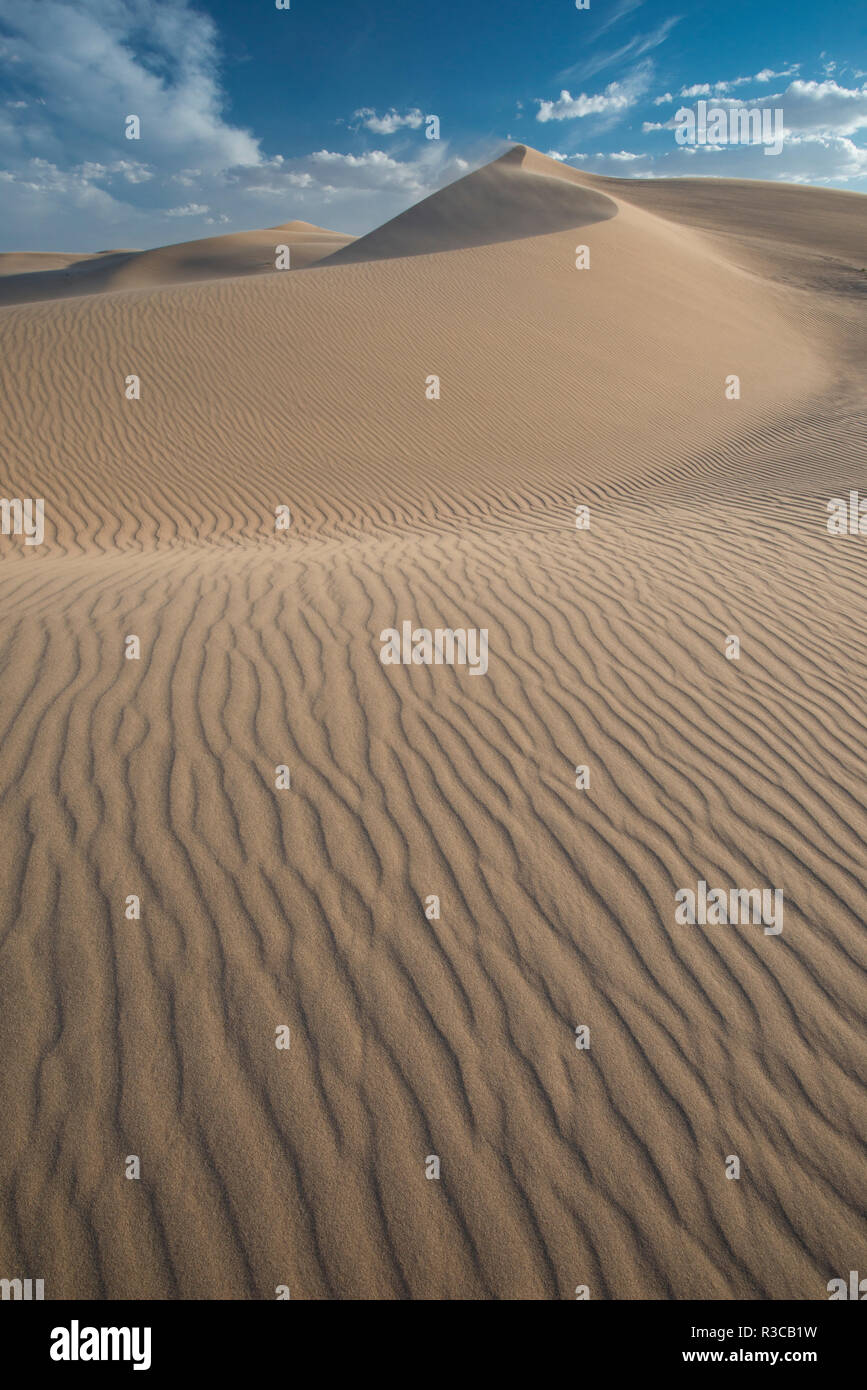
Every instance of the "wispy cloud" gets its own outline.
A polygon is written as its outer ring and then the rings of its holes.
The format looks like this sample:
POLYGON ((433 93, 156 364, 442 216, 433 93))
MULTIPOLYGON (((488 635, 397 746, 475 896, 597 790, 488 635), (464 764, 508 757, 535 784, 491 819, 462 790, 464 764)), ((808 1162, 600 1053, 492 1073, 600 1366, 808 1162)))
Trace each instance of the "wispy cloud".
POLYGON ((605 53, 594 54, 587 57, 556 74, 556 81, 566 82, 576 78, 585 81, 611 66, 636 62, 652 52, 664 43, 675 26, 679 23, 682 16, 669 16, 654 30, 645 34, 637 34, 619 48, 605 53))
POLYGON ((644 4, 644 0, 620 0, 620 3, 611 7, 610 11, 603 21, 595 28, 594 37, 599 37, 623 18, 639 9, 644 4))

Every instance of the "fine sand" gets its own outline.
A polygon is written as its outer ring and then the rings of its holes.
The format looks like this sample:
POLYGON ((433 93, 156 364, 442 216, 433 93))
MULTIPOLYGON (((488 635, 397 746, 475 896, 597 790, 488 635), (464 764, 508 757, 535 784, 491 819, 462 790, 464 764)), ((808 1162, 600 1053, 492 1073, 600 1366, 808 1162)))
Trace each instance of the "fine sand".
POLYGON ((0 285, 1 496, 45 499, 45 543, 0 536, 0 1275, 44 1278, 46 1298, 275 1298, 506 1298, 730 1298, 826 1300, 827 1281, 865 1267, 864 955, 867 726, 867 537, 828 535, 827 500, 865 491, 867 198, 763 182, 600 180, 520 147, 357 241, 302 224, 147 252, 4 260, 0 285), (489 668, 381 664, 380 631, 403 623, 489 630, 489 668), (674 893, 698 884, 783 890, 785 927, 678 925, 674 893), (298 245, 297 275, 273 271, 276 233, 298 245), (291 528, 275 531, 277 506, 291 507, 291 528))

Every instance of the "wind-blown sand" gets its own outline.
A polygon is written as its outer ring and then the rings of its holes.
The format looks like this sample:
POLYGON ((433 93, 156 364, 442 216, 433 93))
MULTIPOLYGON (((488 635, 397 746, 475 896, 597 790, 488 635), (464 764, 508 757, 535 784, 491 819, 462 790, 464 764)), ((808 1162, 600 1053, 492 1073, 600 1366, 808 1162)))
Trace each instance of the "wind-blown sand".
POLYGON ((571 1298, 585 1284, 593 1298, 827 1298, 826 1281, 864 1266, 864 988, 867 537, 828 536, 826 502, 864 484, 867 199, 760 182, 599 180, 519 148, 301 274, 244 275, 216 252, 212 279, 177 284, 189 248, 165 248, 116 271, 90 267, 87 292, 2 310, 2 496, 45 499, 45 544, 0 537, 0 903, 0 1274, 45 1278, 46 1297, 271 1298, 285 1284, 294 1298, 571 1298), (490 669, 381 665, 379 631, 408 619, 419 626, 488 628, 490 669), (674 892, 697 883, 784 890, 785 927, 676 925, 674 892), (277 505, 292 507, 291 530, 274 533, 277 505), (124 919, 128 894, 141 895, 141 921, 124 919), (123 659, 127 635, 140 636, 141 660, 123 659), (124 399, 127 375, 141 377, 141 400, 124 399), (441 896, 441 920, 425 918, 426 895, 441 896), (291 791, 274 790, 279 764, 291 768, 291 791), (591 506, 590 530, 575 529, 576 505, 591 506), (590 1050, 575 1049, 577 1024, 590 1026, 590 1050), (575 269, 577 245, 591 247, 590 270, 575 269), (425 399, 428 375, 441 377, 441 400, 425 399), (576 765, 590 767, 590 789, 575 789, 576 765), (740 660, 725 660, 728 635, 740 636, 740 660))

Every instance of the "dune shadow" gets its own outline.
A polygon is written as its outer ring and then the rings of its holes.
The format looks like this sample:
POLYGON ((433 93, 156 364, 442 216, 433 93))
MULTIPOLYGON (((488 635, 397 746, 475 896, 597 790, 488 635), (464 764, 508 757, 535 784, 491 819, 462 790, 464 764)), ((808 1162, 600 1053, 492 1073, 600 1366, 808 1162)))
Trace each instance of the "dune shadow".
POLYGON ((98 253, 91 258, 60 268, 32 271, 0 277, 0 308, 22 303, 92 294, 110 287, 114 274, 142 254, 137 251, 120 251, 104 254, 98 253))

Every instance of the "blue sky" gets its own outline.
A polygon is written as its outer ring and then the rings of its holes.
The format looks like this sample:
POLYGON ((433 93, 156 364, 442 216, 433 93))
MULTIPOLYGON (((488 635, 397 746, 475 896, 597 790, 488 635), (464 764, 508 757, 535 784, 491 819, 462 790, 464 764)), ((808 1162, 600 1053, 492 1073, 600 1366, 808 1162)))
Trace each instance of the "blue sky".
POLYGON ((723 176, 795 181, 867 191, 867 8, 861 0, 664 0, 590 0, 590 10, 577 10, 574 0, 378 0, 295 0, 283 11, 270 0, 217 0, 207 7, 192 0, 0 0, 0 250, 83 250, 149 246, 301 219, 360 234, 519 141, 594 172, 621 177, 723 176), (786 135, 781 154, 768 157, 760 146, 682 147, 674 139, 673 116, 703 98, 719 105, 782 109, 786 135), (123 122, 132 113, 141 119, 141 139, 126 140, 123 122), (427 115, 439 116, 440 139, 426 139, 427 115))

